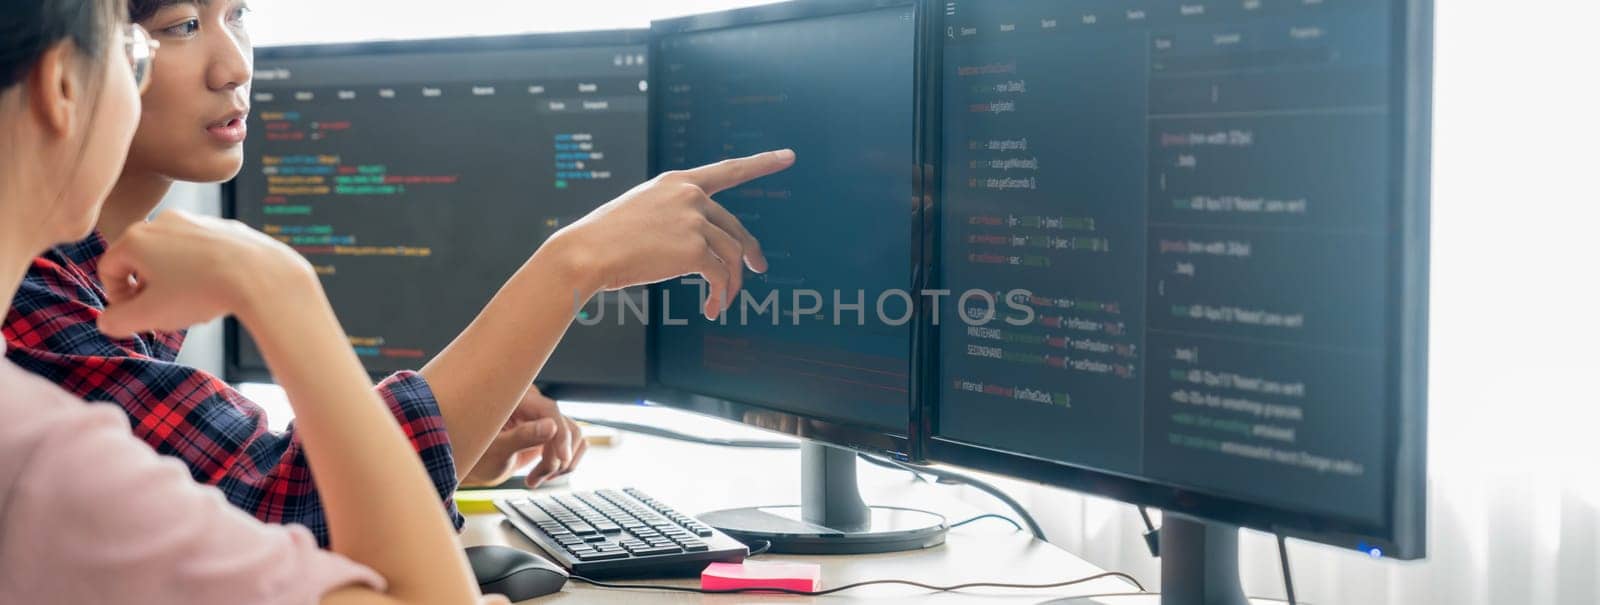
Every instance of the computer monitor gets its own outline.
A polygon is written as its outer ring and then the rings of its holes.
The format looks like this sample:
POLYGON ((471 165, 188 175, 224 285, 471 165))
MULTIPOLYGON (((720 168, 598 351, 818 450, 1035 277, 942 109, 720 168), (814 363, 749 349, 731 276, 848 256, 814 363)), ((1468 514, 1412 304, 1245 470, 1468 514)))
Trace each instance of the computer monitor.
POLYGON ((911 452, 912 364, 915 301, 911 298, 919 245, 917 164, 918 4, 910 1, 790 2, 659 22, 652 25, 652 173, 681 169, 778 148, 794 148, 798 159, 791 169, 715 196, 759 240, 771 268, 763 275, 747 273, 744 293, 717 323, 696 316, 701 286, 675 281, 656 287, 654 301, 662 316, 652 318, 656 373, 650 400, 803 437, 803 507, 711 513, 701 519, 737 537, 773 541, 775 550, 791 552, 866 552, 928 546, 942 541, 944 521, 937 516, 863 506, 855 486, 853 449, 904 458, 911 452), (817 525, 831 527, 834 537, 817 534, 817 525))
POLYGON ((1161 546, 1168 602, 1242 602, 1235 567, 1237 525, 1410 560, 1424 555, 1424 454, 1431 5, 1425 0, 1276 1, 1262 0, 1129 1, 944 0, 939 17, 939 241, 928 262, 938 288, 952 292, 929 339, 938 370, 928 372, 927 457, 1073 488, 1168 511, 1161 546))
MULTIPOLYGON (((639 30, 265 48, 257 50, 245 168, 225 190, 226 213, 293 246, 317 268, 329 297, 367 368, 376 375, 422 366, 464 329, 507 279, 552 233, 647 178, 647 32, 639 30)), ((643 289, 598 297, 585 307, 537 379, 553 396, 632 400, 641 396, 646 379, 645 323, 607 312, 622 298, 644 302, 643 289)), ((228 379, 236 381, 267 379, 263 358, 248 336, 232 326, 228 331, 228 379)))

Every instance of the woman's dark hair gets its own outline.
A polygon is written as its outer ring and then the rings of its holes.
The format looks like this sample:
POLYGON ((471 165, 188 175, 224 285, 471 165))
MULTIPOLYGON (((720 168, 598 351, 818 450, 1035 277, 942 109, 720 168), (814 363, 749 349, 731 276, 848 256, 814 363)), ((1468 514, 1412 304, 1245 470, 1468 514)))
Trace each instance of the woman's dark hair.
POLYGON ((112 25, 123 20, 119 12, 125 8, 125 0, 0 0, 0 90, 6 90, 27 77, 41 56, 56 44, 64 40, 71 40, 80 52, 87 57, 99 58, 111 39, 112 25))
POLYGON ((162 8, 166 6, 178 3, 180 0, 127 0, 129 12, 130 20, 136 23, 142 22, 153 16, 162 8))

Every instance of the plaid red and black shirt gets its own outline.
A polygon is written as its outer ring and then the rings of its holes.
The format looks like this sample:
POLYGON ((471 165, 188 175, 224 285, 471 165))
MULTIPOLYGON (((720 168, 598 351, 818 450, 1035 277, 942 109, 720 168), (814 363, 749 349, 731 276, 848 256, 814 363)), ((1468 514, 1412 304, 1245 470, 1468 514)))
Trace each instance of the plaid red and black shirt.
MULTIPOLYGON (((97 232, 81 242, 57 247, 34 260, 2 326, 7 356, 12 362, 57 384, 85 400, 118 403, 129 416, 134 433, 160 453, 184 460, 196 481, 217 486, 232 504, 266 522, 302 524, 311 529, 323 546, 328 545, 327 521, 302 448, 292 425, 284 433, 269 432, 264 410, 214 375, 175 363, 185 335, 181 332, 144 334, 131 339, 112 339, 97 331, 97 320, 107 300, 96 268, 108 245, 97 232)), ((402 371, 381 382, 376 388, 417 452, 458 530, 463 521, 451 498, 456 486, 456 470, 444 422, 430 387, 418 373, 402 371)))

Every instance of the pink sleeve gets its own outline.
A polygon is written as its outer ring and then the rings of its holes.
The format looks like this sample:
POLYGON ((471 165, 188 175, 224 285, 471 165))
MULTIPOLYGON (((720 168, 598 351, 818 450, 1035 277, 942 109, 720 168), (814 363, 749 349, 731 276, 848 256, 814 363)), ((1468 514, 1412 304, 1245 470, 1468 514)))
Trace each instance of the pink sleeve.
POLYGON ((0 401, 5 428, 0 428, 0 457, 12 458, 0 467, 0 593, 19 603, 85 603, 170 604, 259 603, 314 604, 331 590, 355 583, 381 589, 384 581, 376 573, 345 558, 318 549, 311 533, 301 526, 268 526, 233 508, 216 489, 195 484, 180 462, 159 456, 131 434, 126 418, 115 406, 54 401, 72 399, 56 389, 19 389, 49 400, 18 396, 16 381, 3 381, 8 391, 0 400, 33 399, 25 412, 0 401))

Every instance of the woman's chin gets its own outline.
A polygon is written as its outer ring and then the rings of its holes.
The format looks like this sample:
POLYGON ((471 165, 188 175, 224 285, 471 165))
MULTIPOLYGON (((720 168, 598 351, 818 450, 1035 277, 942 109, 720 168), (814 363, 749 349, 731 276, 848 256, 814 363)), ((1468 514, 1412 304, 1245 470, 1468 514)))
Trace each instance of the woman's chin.
POLYGON ((209 161, 185 167, 179 170, 168 171, 166 175, 173 180, 200 183, 218 183, 230 180, 236 176, 243 167, 243 156, 242 149, 237 152, 220 155, 209 161))

